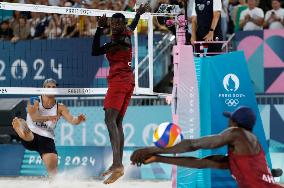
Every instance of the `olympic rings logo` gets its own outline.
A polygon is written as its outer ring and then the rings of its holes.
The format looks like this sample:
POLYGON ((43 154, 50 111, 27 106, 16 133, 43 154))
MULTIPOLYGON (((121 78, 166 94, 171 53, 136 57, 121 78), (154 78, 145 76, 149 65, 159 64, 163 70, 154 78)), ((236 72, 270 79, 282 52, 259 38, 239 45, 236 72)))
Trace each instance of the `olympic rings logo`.
POLYGON ((226 99, 225 101, 225 105, 226 103, 230 108, 231 106, 235 107, 239 104, 239 100, 237 99, 226 99))
POLYGON ((34 10, 37 11, 39 10, 40 6, 38 5, 33 5, 34 10))

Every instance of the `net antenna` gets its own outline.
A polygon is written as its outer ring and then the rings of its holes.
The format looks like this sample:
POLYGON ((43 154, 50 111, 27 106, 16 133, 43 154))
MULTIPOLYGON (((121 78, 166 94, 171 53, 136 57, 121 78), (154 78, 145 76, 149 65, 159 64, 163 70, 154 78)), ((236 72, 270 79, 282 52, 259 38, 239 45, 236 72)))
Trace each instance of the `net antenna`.
MULTIPOLYGON (((135 84, 135 89, 134 94, 141 95, 156 95, 153 91, 154 84, 153 81, 153 47, 153 40, 154 36, 153 31, 153 16, 175 16, 174 14, 162 13, 145 13, 139 18, 147 21, 148 30, 147 34, 148 38, 147 45, 148 50, 147 51, 148 60, 147 64, 143 69, 139 68, 139 52, 138 47, 139 49, 138 39, 139 35, 137 29, 134 32, 134 46, 133 50, 134 54, 134 62, 135 84), (140 78, 142 72, 146 75, 146 79, 140 78)), ((105 10, 93 9, 79 8, 65 7, 51 6, 31 4, 9 3, 5 2, 0 2, 0 9, 5 10, 32 12, 46 13, 51 14, 70 15, 79 16, 101 16, 105 13, 107 17, 111 17, 115 13, 119 12, 125 15, 126 18, 134 18, 136 13, 134 12, 119 11, 105 10)), ((12 84, 9 85, 5 84, 1 84, 0 90, 0 94, 7 95, 40 95, 44 94, 67 95, 102 95, 106 94, 107 86, 101 87, 90 87, 80 86, 75 87, 67 83, 67 88, 63 87, 63 88, 50 89, 44 88, 37 88, 38 85, 25 87, 24 84, 19 87, 12 84)), ((12 69, 11 61, 1 67, 2 63, 0 66, 1 70, 4 66, 8 67, 7 64, 11 64, 10 65, 12 69)), ((83 62, 79 62, 78 66, 82 65, 83 67, 83 62)), ((10 73, 7 69, 3 74, 10 73)), ((26 61, 28 62, 24 63, 28 65, 33 63, 26 61)), ((22 59, 19 59, 21 67, 22 59)), ((24 80, 18 80, 20 81, 24 83, 24 80)), ((64 78, 64 74, 60 77, 64 78)), ((14 83, 14 82, 10 80, 10 83, 14 83)), ((43 82, 44 78, 43 76, 42 80, 43 82)), ((0 48, 0 53, 2 53, 0 48)))

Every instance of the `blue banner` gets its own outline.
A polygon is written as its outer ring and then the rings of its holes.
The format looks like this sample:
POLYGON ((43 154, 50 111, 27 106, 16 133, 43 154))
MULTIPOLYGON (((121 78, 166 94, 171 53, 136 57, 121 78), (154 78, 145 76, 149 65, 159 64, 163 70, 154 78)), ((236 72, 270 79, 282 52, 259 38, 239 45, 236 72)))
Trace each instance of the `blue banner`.
MULTIPOLYGON (((86 122, 82 123, 83 124, 77 126, 73 126, 62 119, 58 123, 56 129, 56 145, 61 146, 103 146, 110 145, 109 136, 106 126, 104 122, 104 114, 103 107, 69 107, 70 111, 73 115, 77 115, 81 113, 85 114, 87 118, 86 122)), ((125 117, 123 121, 123 125, 125 136, 125 146, 147 146, 152 145, 152 141, 154 129, 162 122, 171 122, 171 110, 170 106, 129 106, 125 117)))
MULTIPOLYGON (((3 87, 42 87, 42 81, 48 78, 53 78, 57 80, 60 87, 79 87, 77 88, 88 87, 103 88, 107 87, 106 77, 107 77, 109 69, 109 65, 107 60, 104 55, 96 57, 91 55, 93 38, 65 38, 63 39, 41 40, 25 40, 14 43, 7 41, 0 41, 0 85, 3 87)), ((147 35, 138 35, 139 43, 139 63, 146 56, 148 55, 147 41, 148 41, 147 35)), ((101 45, 110 40, 108 36, 101 36, 101 45)), ((161 40, 162 35, 157 34, 154 38, 154 42, 161 40)))
MULTIPOLYGON (((204 104, 201 108, 211 108, 211 113, 209 117, 211 120, 211 134, 216 134, 221 132, 228 127, 228 119, 222 115, 223 111, 234 111, 239 106, 245 105, 250 107, 257 113, 257 119, 254 131, 258 138, 266 154, 269 163, 270 165, 270 157, 262 123, 256 101, 251 80, 249 76, 246 60, 243 52, 236 52, 228 54, 205 58, 203 63, 207 65, 202 68, 207 68, 207 71, 205 70, 209 76, 207 79, 210 87, 201 87, 204 89, 199 92, 210 94, 209 104, 204 104)), ((217 188, 219 183, 222 187, 227 187, 234 186, 235 182, 227 171, 222 171, 212 170, 212 186, 216 185, 217 188)), ((227 154, 227 148, 223 147, 212 151, 212 154, 227 154)))
MULTIPOLYGON (((0 82, 1 86, 8 86, 37 87, 41 87, 44 79, 51 77, 57 80, 61 87, 100 87, 92 84, 97 72, 102 65, 104 56, 96 57, 91 57, 91 52, 92 40, 89 38, 74 38, 72 39, 39 40, 21 41, 14 43, 1 41, 0 56, 0 82)), ((94 83, 99 83, 98 79, 94 83)))
MULTIPOLYGON (((66 174, 66 176, 74 176, 81 179, 84 178, 95 177, 99 177, 103 171, 104 171, 111 165, 112 161, 112 153, 110 147, 81 146, 75 146, 71 147, 65 146, 57 146, 58 156, 58 168, 59 174, 66 174)), ((125 172, 124 179, 133 179, 156 180, 169 180, 171 176, 171 165, 159 164, 153 164, 149 166, 142 166, 140 167, 130 166, 130 156, 136 148, 130 147, 126 147, 124 150, 123 164, 125 165, 125 172)), ((38 153, 26 150, 25 152, 20 171, 20 175, 27 176, 46 176, 47 172, 43 162, 41 158, 38 153)))
POLYGON ((20 167, 23 159, 24 149, 21 145, 8 145, 0 144, 0 154, 1 152, 0 159, 0 175, 3 176, 19 176, 20 174, 20 167))
MULTIPOLYGON (((73 170, 73 174, 74 173, 80 172, 80 178, 95 176, 99 176, 105 168, 104 159, 111 153, 103 147, 87 147, 89 146, 83 147, 76 146, 70 147, 64 147, 56 147, 58 154, 58 168, 59 172, 73 170)), ((20 175, 33 176, 42 176, 47 175, 47 172, 43 162, 40 156, 37 152, 26 150, 25 152, 23 161, 21 166, 20 175)))

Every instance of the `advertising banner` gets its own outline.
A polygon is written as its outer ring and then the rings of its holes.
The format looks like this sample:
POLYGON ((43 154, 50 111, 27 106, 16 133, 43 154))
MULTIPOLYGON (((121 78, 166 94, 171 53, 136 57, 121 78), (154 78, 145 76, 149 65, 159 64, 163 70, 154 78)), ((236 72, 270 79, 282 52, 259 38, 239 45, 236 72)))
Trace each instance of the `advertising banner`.
MULTIPOLYGON (((257 105, 252 83, 249 74, 245 57, 243 52, 236 52, 228 54, 205 58, 204 61, 208 69, 210 86, 207 91, 204 90, 200 92, 207 92, 210 96, 210 102, 209 106, 201 106, 201 108, 211 108, 211 134, 216 134, 221 132, 228 127, 228 119, 221 114, 225 111, 233 111, 240 106, 249 106, 254 110, 257 116, 256 126, 255 124, 254 132, 257 136, 266 154, 269 164, 271 164, 268 148, 260 115, 257 105)), ((229 181, 230 174, 226 171, 222 171, 212 170, 212 183, 218 184, 217 177, 225 187, 229 187, 235 184, 234 180, 229 181)), ((223 147, 212 151, 212 154, 227 154, 227 147, 223 147)))

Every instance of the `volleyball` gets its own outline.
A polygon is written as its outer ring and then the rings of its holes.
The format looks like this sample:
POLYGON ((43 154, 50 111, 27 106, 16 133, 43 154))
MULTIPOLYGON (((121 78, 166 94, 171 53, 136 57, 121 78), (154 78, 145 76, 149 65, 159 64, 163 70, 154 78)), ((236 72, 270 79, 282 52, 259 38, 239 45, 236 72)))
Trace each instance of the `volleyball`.
POLYGON ((163 122, 165 123, 161 123, 155 130, 153 136, 153 142, 155 145, 156 146, 160 148, 167 148, 172 147, 177 144, 183 140, 183 137, 181 129, 179 126, 173 123, 167 122, 163 122))

